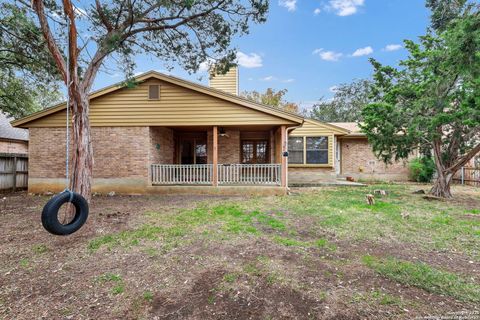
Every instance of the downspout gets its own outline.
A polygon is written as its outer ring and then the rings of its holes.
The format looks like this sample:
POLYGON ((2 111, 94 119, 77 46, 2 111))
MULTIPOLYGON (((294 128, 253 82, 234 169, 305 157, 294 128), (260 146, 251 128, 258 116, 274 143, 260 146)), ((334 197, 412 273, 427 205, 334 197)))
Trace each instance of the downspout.
MULTIPOLYGON (((286 128, 286 131, 284 145, 284 150, 282 153, 282 157, 283 155, 284 157, 283 152, 288 152, 288 142, 289 132, 295 130, 295 129, 303 127, 304 121, 305 120, 303 120, 301 125, 289 127, 286 128)), ((288 155, 286 158, 286 186, 287 192, 289 192, 288 179, 288 155)))

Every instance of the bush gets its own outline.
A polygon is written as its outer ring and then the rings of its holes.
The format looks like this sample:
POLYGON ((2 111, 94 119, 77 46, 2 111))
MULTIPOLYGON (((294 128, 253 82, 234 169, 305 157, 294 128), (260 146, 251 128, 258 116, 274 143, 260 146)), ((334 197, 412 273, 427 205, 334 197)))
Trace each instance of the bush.
POLYGON ((418 182, 429 182, 432 180, 435 170, 435 163, 431 157, 419 157, 412 160, 409 165, 410 172, 410 176, 411 180, 418 182))

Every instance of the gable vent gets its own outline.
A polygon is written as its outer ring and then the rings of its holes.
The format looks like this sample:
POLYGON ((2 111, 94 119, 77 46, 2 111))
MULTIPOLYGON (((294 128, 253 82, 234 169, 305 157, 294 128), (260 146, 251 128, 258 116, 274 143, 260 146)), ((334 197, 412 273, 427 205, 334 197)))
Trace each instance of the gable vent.
POLYGON ((148 99, 151 100, 158 100, 160 96, 160 86, 158 85, 149 85, 148 88, 148 99))

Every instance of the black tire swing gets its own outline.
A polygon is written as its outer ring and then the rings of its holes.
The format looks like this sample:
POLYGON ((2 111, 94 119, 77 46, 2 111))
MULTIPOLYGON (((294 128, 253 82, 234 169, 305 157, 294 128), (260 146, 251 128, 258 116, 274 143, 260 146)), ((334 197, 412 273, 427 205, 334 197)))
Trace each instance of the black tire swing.
MULTIPOLYGON (((70 184, 69 173, 69 144, 70 140, 69 129, 69 122, 70 94, 69 90, 70 86, 70 81, 68 68, 69 64, 68 53, 67 56, 67 93, 68 95, 66 109, 66 189, 53 197, 47 202, 42 211, 41 218, 43 227, 50 233, 56 235, 69 235, 79 230, 85 223, 88 217, 89 209, 88 203, 83 196, 68 189, 70 184), (67 223, 63 224, 59 219, 59 216, 58 216, 61 206, 70 203, 74 206, 66 209, 74 209, 75 213, 73 219, 67 223)), ((67 26, 70 20, 67 17, 67 26)))

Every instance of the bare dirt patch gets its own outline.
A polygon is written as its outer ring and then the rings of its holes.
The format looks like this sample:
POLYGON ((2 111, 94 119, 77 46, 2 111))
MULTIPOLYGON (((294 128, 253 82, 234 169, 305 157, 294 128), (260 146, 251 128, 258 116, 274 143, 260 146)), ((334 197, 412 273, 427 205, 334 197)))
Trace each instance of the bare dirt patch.
MULTIPOLYGON (((319 215, 299 215, 290 207, 281 205, 287 198, 248 198, 185 196, 136 196, 93 197, 88 225, 70 237, 54 237, 45 232, 40 224, 40 211, 48 197, 29 196, 24 193, 9 194, 6 206, 0 213, 0 319, 290 319, 411 319, 417 316, 440 315, 463 310, 479 311, 474 302, 458 301, 451 297, 430 293, 414 286, 404 285, 382 277, 360 262, 363 255, 391 256, 410 261, 421 261, 477 280, 479 264, 463 253, 441 250, 428 250, 411 243, 364 240, 359 241, 343 237, 331 227, 325 225, 326 217, 323 208, 319 208, 319 215), (202 221, 202 213, 195 212, 195 208, 222 206, 229 203, 243 204, 249 209, 244 216, 218 216, 205 215, 210 220, 202 221), (245 227, 250 211, 265 207, 263 217, 252 217, 251 230, 245 227), (102 238, 109 243, 93 250, 88 244, 102 238), (185 211, 198 220, 186 220, 185 211), (142 229, 147 224, 159 229, 142 229)), ((470 190, 464 195, 467 211, 476 200, 471 200, 475 192, 470 190)), ((406 191, 399 199, 408 196, 406 191)))

